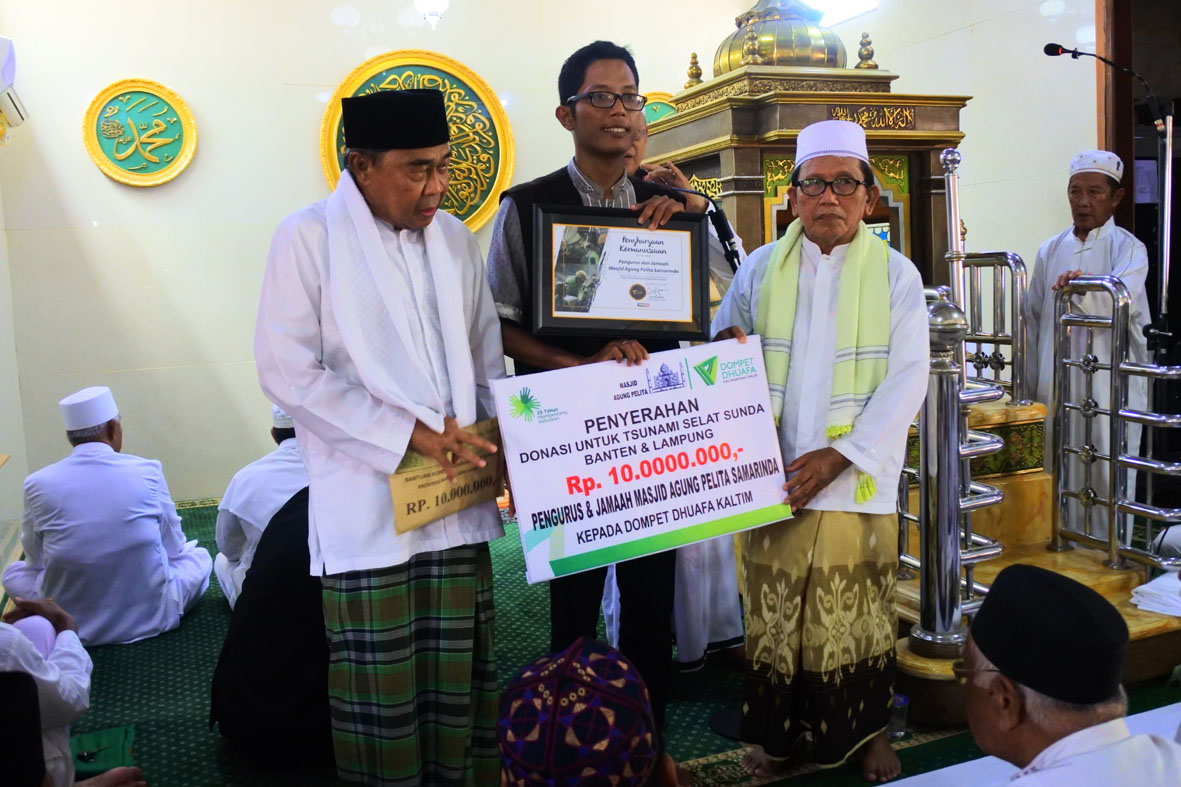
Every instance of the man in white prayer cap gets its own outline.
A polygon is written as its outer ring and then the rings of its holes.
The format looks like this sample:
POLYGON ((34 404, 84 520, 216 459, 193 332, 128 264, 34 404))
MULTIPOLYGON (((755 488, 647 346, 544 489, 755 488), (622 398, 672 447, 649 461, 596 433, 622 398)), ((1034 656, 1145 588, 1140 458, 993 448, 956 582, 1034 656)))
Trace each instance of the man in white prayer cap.
POLYGON ((486 467, 497 447, 462 428, 495 415, 489 381, 505 374, 499 327, 477 240, 459 219, 443 210, 451 160, 450 129, 443 94, 436 90, 389 90, 342 100, 346 167, 332 196, 290 215, 275 232, 264 277, 255 338, 256 361, 263 392, 292 416, 310 481, 308 511, 311 574, 322 578, 324 619, 330 646, 329 687, 337 771, 342 778, 371 784, 408 785, 495 784, 498 780, 497 683, 493 636, 494 612, 489 541, 504 535, 496 502, 480 503, 403 533, 396 532, 389 479, 410 449, 436 460, 454 483, 456 462, 486 467))
POLYGON ((800 130, 789 196, 796 217, 780 239, 753 252, 739 269, 712 324, 715 341, 759 333, 788 482, 784 486, 794 518, 743 533, 747 660, 740 737, 753 748, 743 763, 755 776, 768 777, 785 766, 802 731, 811 729, 816 763, 829 768, 853 758, 867 782, 897 777, 902 769, 885 736, 895 668, 897 535, 896 492, 909 428, 926 394, 928 372, 927 316, 920 275, 912 263, 872 234, 862 220, 876 208, 880 193, 870 167, 864 130, 850 121, 823 121, 800 130))
MULTIPOLYGON (((1124 170, 1123 161, 1113 153, 1097 150, 1079 153, 1071 162, 1067 193, 1073 224, 1041 245, 1032 272, 1025 306, 1028 339, 1026 368, 1036 381, 1036 399, 1049 407, 1045 437, 1045 464, 1049 468, 1053 451, 1055 298, 1059 289, 1078 276, 1113 276, 1123 281, 1131 298, 1127 358, 1116 361, 1149 362, 1143 327, 1151 321, 1145 286, 1148 267, 1147 249, 1135 236, 1114 224, 1113 213, 1126 194, 1120 185, 1124 170)), ((1067 445, 1081 447, 1088 443, 1100 454, 1109 453, 1108 417, 1096 416, 1092 421, 1090 438, 1086 436, 1082 417, 1075 413, 1069 418, 1070 428, 1066 436, 1067 445)), ((1102 505, 1086 509, 1071 499, 1068 511, 1072 525, 1081 530, 1086 523, 1097 537, 1107 538, 1106 510, 1102 505)), ((1103 292, 1073 296, 1074 311, 1105 316, 1112 315, 1111 299, 1103 292)), ((1145 377, 1128 378, 1128 407, 1145 410, 1148 401, 1145 377)), ((1108 406, 1109 373, 1100 370, 1093 375, 1093 397, 1101 409, 1108 406)), ((1104 365, 1111 360, 1110 332, 1096 329, 1092 351, 1104 365)), ((1085 467, 1076 455, 1068 455, 1066 469, 1074 489, 1085 484, 1085 467)), ((1090 486, 1099 498, 1108 498, 1107 472, 1092 468, 1090 486)), ((1084 375, 1080 369, 1071 369, 1070 385, 1076 402, 1084 397, 1084 375)), ((1073 330, 1071 357, 1081 359, 1086 353, 1084 330, 1073 330)), ((1135 455, 1139 449, 1140 425, 1128 425, 1128 453, 1135 455)), ((1129 473, 1129 494, 1134 490, 1134 477, 1129 473)))
POLYGON ((34 599, 52 598, 74 615, 82 643, 88 646, 138 641, 174 629, 207 589, 213 563, 207 550, 186 539, 159 462, 121 453, 123 437, 119 413, 109 387, 88 387, 59 401, 68 440, 74 447, 71 455, 30 475, 25 482, 21 540, 26 559, 11 564, 3 573, 3 586, 11 596, 34 599))
POLYGON ((293 421, 289 415, 276 405, 271 410, 272 421, 271 436, 278 448, 239 470, 232 479, 219 505, 216 532, 218 552, 214 562, 214 571, 230 608, 234 607, 261 537, 271 519, 297 492, 308 486, 308 475, 299 451, 293 421))

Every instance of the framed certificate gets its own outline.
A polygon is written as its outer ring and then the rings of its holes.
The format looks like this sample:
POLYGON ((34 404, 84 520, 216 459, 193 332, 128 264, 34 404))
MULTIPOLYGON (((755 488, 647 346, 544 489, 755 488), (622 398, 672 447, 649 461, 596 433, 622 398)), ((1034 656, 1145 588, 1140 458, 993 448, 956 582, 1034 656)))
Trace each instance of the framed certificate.
POLYGON ((656 231, 637 225, 637 212, 624 209, 537 205, 534 209, 533 331, 539 335, 592 335, 610 338, 709 340, 709 297, 707 216, 700 214, 678 213, 656 231))

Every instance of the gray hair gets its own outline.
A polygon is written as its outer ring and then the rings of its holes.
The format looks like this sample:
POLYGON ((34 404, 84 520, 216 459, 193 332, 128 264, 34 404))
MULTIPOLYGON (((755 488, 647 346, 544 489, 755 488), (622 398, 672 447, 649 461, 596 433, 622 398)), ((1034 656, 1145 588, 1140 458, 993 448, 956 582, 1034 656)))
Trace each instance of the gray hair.
POLYGON ((94 441, 96 438, 100 438, 105 434, 108 424, 113 421, 117 422, 121 419, 116 415, 115 417, 101 424, 74 430, 67 430, 66 433, 67 438, 71 445, 77 445, 86 442, 94 441))
POLYGON ((355 153, 368 161, 371 165, 375 165, 381 156, 385 152, 384 150, 365 148, 347 148, 344 157, 345 169, 352 174, 352 168, 349 163, 350 159, 350 154, 355 153))
MULTIPOLYGON (((1097 725, 1126 715, 1128 704, 1127 694, 1121 684, 1115 696, 1101 702, 1083 704, 1070 702, 1050 697, 1014 680, 1031 723, 1042 729, 1049 730, 1064 727, 1079 729, 1097 725)), ((992 670, 1000 672, 977 647, 976 651, 981 671, 992 670)))

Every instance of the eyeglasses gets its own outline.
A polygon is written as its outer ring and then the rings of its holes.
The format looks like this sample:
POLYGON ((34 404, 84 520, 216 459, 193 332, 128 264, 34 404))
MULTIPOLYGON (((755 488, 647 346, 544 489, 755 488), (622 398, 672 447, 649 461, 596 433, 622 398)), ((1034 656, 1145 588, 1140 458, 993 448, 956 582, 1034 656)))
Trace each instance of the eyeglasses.
POLYGON ((962 685, 966 683, 970 677, 974 674, 986 672, 993 672, 1000 673, 1000 669, 990 668, 979 668, 971 669, 967 668, 964 660, 960 659, 953 662, 951 667, 954 676, 957 682, 962 685))
POLYGON ((834 194, 838 196, 852 196, 860 185, 870 186, 867 181, 862 181, 850 178, 838 178, 832 181, 815 178, 800 180, 796 187, 804 194, 811 197, 821 196, 827 188, 831 188, 834 194))
POLYGON ((571 104, 587 98, 593 107, 604 109, 612 108, 617 101, 621 101, 625 109, 631 111, 638 111, 643 109, 647 100, 645 96, 633 93, 620 94, 606 91, 594 91, 575 95, 567 99, 567 103, 571 104))

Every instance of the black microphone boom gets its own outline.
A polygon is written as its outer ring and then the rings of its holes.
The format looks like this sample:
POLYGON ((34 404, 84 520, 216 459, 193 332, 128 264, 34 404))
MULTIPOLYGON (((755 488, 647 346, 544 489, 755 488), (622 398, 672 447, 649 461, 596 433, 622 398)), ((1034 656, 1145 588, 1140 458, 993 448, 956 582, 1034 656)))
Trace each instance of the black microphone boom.
MULTIPOLYGON (((1048 56, 1059 56, 1068 52, 1061 45, 1053 43, 1047 43, 1044 47, 1043 52, 1048 56)), ((1073 54, 1077 57, 1077 53, 1073 54)))
POLYGON ((707 215, 714 227, 724 252, 725 257, 729 263, 732 270, 736 272, 740 264, 740 259, 735 234, 724 213, 719 201, 700 191, 692 189, 687 189, 667 184, 660 184, 663 188, 703 197, 714 207, 714 211, 708 211, 707 215))
POLYGON ((1145 79, 1132 69, 1122 65, 1100 55, 1076 49, 1066 49, 1059 44, 1053 43, 1047 43, 1042 50, 1048 56, 1059 56, 1065 54, 1070 54, 1072 58, 1076 60, 1083 56, 1092 57, 1118 70, 1133 76, 1142 84, 1147 95, 1147 103, 1154 116, 1154 120, 1158 131, 1163 131, 1164 127, 1163 114, 1158 103, 1159 99, 1152 91, 1145 79))

